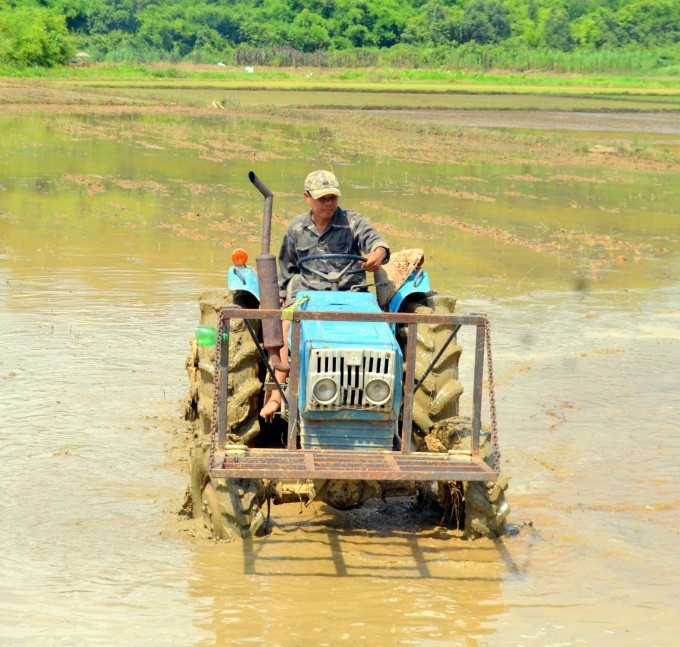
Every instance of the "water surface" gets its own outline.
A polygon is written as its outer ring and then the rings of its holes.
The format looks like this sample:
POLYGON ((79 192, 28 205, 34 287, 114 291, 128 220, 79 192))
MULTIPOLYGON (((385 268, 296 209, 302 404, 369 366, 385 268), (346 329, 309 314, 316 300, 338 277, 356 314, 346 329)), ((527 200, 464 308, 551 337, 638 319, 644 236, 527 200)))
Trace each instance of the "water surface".
MULTIPOLYGON (((319 140, 319 129, 219 118, 36 116, 0 119, 0 452, 5 503, 0 521, 4 578, 0 586, 0 618, 4 642, 11 645, 155 644, 184 645, 537 645, 673 645, 676 641, 680 571, 674 558, 680 519, 679 437, 677 423, 680 296, 678 285, 678 175, 672 171, 503 160, 477 163, 409 159, 406 153, 366 152, 350 135, 319 140), (485 311, 491 318, 504 470, 510 472, 513 535, 500 542, 463 542, 411 510, 405 501, 392 506, 377 501, 354 513, 337 513, 321 505, 275 507, 272 534, 250 545, 216 544, 202 538, 199 527, 178 517, 186 482, 185 466, 173 448, 180 437, 179 401, 187 391, 183 362, 197 317, 196 295, 206 287, 224 286, 231 248, 240 245, 256 256, 261 202, 245 178, 253 168, 275 192, 275 239, 279 241, 288 220, 304 208, 299 185, 309 168, 327 167, 331 158, 343 185, 343 203, 367 214, 395 248, 421 246, 436 289, 459 297, 458 312, 485 311)), ((464 351, 461 374, 470 376, 471 356, 464 351)))

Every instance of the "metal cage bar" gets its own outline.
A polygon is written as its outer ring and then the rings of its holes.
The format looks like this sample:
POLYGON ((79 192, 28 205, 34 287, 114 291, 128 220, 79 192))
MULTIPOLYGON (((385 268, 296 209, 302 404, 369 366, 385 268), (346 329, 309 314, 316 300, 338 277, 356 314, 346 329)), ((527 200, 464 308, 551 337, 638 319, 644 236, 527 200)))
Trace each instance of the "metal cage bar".
POLYGON ((298 395, 300 379, 300 366, 299 349, 301 334, 301 322, 306 320, 329 321, 383 322, 391 324, 407 324, 408 332, 405 357, 404 394, 401 446, 401 452, 383 452, 384 460, 368 471, 373 478, 388 478, 392 480, 433 480, 445 478, 463 480, 493 480, 498 474, 479 458, 479 449, 484 361, 486 316, 477 314, 470 315, 392 313, 319 312, 295 310, 291 324, 292 342, 288 423, 286 449, 247 450, 246 456, 227 459, 226 452, 229 359, 228 340, 223 333, 229 331, 230 319, 263 320, 279 318, 282 311, 271 309, 246 309, 225 307, 221 310, 218 343, 220 347, 220 363, 216 368, 215 383, 220 385, 217 407, 218 450, 223 459, 210 467, 213 477, 230 477, 335 478, 367 478, 360 464, 378 460, 376 452, 352 450, 297 450, 299 427, 298 395), (440 323, 459 327, 469 325, 476 326, 473 380, 473 405, 471 455, 466 461, 457 456, 410 453, 413 399, 414 395, 417 324, 440 323), (332 465, 319 463, 314 457, 322 459, 326 453, 336 457, 332 465))
POLYGON ((287 435, 287 446, 288 450, 293 450, 297 449, 297 440, 299 425, 299 421, 298 400, 297 396, 299 388, 299 353, 298 351, 300 343, 300 325, 299 321, 294 320, 291 322, 292 336, 292 348, 296 350, 292 354, 293 360, 291 365, 290 380, 290 398, 289 396, 290 408, 287 435))
POLYGON ((477 325, 476 329, 475 346, 475 361, 473 383, 473 412, 472 427, 471 452, 473 456, 479 456, 479 440, 481 429, 481 411, 484 359, 484 352, 485 330, 483 325, 477 325))
POLYGON ((408 325, 406 356, 406 373, 404 377, 404 396, 401 447, 401 452, 406 454, 410 453, 414 392, 413 385, 415 381, 415 363, 417 332, 417 323, 410 323, 408 325))
POLYGON ((223 309, 220 315, 220 322, 217 342, 220 346, 220 353, 219 376, 214 376, 216 380, 215 383, 220 385, 219 395, 218 420, 218 450, 224 450, 226 446, 228 399, 228 387, 229 345, 230 320, 228 316, 227 311, 223 309))

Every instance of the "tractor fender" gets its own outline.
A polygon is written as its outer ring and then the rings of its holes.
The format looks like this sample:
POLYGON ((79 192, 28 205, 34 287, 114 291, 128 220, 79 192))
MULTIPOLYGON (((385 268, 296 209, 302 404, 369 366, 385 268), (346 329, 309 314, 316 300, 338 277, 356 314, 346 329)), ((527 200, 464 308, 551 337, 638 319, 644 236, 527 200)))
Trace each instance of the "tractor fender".
POLYGON ((231 290, 240 290, 249 292, 260 302, 258 279, 256 271, 253 268, 245 266, 230 267, 228 271, 228 288, 231 290))
POLYGON ((417 269, 410 274, 393 296, 388 305, 389 312, 394 313, 398 312, 404 300, 410 295, 416 293, 428 294, 431 290, 430 286, 429 275, 423 269, 417 269))

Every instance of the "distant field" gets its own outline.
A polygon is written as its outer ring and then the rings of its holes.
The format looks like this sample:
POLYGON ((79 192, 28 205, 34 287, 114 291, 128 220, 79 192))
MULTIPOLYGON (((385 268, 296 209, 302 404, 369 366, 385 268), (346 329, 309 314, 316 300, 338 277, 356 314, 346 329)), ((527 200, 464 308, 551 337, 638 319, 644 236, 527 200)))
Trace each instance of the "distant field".
POLYGON ((0 97, 0 104, 43 102, 51 104, 120 104, 210 106, 215 102, 227 109, 274 107, 301 107, 311 109, 355 109, 380 111, 391 110, 502 110, 592 112, 677 112, 680 108, 680 96, 638 95, 566 95, 558 92, 542 93, 496 93, 479 91, 474 93, 453 91, 434 93, 384 90, 358 91, 341 86, 325 89, 277 89, 258 85, 238 86, 223 84, 189 86, 185 83, 168 84, 167 80, 134 84, 127 82, 71 82, 47 80, 24 80, 5 83, 0 78, 0 84, 7 88, 0 97))
POLYGON ((466 93, 452 92, 430 93, 402 91, 358 91, 341 87, 326 89, 285 89, 242 87, 232 87, 223 85, 191 87, 179 84, 172 87, 160 83, 156 85, 135 86, 127 85, 113 86, 107 85, 87 86, 105 94, 121 94, 141 100, 152 98, 158 101, 170 101, 197 104, 218 101, 231 107, 271 105, 280 106, 297 106, 325 108, 356 108, 380 110, 389 109, 475 109, 567 110, 572 111, 680 111, 680 96, 643 96, 615 95, 603 97, 595 96, 567 96, 560 94, 538 94, 490 93, 486 92, 466 93))
POLYGON ((205 66, 154 69, 118 67, 119 77, 114 76, 115 68, 101 66, 73 70, 74 76, 42 79, 48 86, 108 96, 114 101, 124 98, 145 102, 209 105, 216 101, 228 108, 278 106, 337 109, 388 110, 538 110, 622 112, 626 111, 663 112, 680 110, 680 80, 620 77, 531 76, 478 74, 460 72, 394 71, 348 71, 308 70, 266 71, 249 74, 235 69, 219 72, 205 66), (173 73, 183 78, 170 78, 173 73))
POLYGON ((195 104, 228 101, 245 105, 307 106, 328 108, 407 109, 425 108, 574 110, 645 111, 674 111, 680 109, 680 79, 639 76, 596 76, 474 73, 453 70, 305 69, 258 68, 251 74, 242 69, 204 65, 159 66, 96 64, 91 66, 27 71, 19 82, 40 82, 59 88, 66 86, 70 91, 115 94, 140 100, 165 101, 195 104))
POLYGON ((643 96, 680 97, 680 83, 671 85, 626 84, 616 85, 615 79, 610 80, 608 85, 592 85, 582 81, 566 85, 542 84, 525 85, 509 79, 505 83, 501 80, 494 83, 454 82, 445 83, 424 81, 420 82, 387 80, 379 82, 369 81, 363 82, 332 79, 316 80, 252 78, 245 77, 237 79, 189 78, 174 79, 166 78, 121 79, 96 78, 76 79, 72 78, 54 79, 58 82, 93 87, 138 88, 148 89, 161 87, 168 88, 242 90, 285 90, 365 92, 440 94, 455 93, 545 94, 576 96, 643 96))
POLYGON ((254 106, 299 106, 323 108, 402 109, 501 109, 591 111, 680 111, 680 79, 608 76, 589 77, 476 74, 455 71, 393 70, 266 70, 250 74, 236 69, 215 70, 213 66, 193 66, 154 68, 119 66, 94 66, 70 70, 72 75, 50 78, 48 83, 74 90, 128 97, 136 100, 195 104, 227 103, 231 108, 254 106))
MULTIPOLYGON (((360 128, 365 119, 383 119, 380 126, 392 130, 396 120, 407 130, 475 127, 565 133, 571 130, 590 132, 589 138, 627 156, 646 157, 652 154, 647 148, 652 145, 661 156, 675 156, 680 148, 676 114, 680 109, 680 83, 662 79, 563 77, 526 77, 451 73, 448 81, 406 78, 405 73, 381 82, 341 78, 345 73, 278 72, 248 74, 238 71, 223 72, 223 78, 214 78, 216 73, 179 70, 187 78, 150 77, 137 70, 135 79, 124 66, 117 69, 123 78, 113 78, 111 68, 73 69, 75 77, 37 78, 0 78, 0 111, 98 112, 107 113, 134 111, 182 114, 260 116, 288 121, 316 121, 322 112, 329 123, 352 120, 360 128)), ((576 152, 593 148, 582 135, 565 147, 576 152)))

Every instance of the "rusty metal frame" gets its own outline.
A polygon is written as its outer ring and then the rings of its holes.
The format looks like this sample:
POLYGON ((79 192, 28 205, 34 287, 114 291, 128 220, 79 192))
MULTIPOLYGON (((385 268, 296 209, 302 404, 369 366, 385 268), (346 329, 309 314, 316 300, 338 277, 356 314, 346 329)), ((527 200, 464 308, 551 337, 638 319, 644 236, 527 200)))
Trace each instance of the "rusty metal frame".
POLYGON ((377 450, 303 450, 297 448, 299 424, 298 395, 300 378, 298 353, 293 353, 291 362, 287 440, 285 449, 256 449, 227 446, 228 344, 224 340, 232 319, 265 320, 281 318, 281 311, 272 309, 243 309, 235 307, 223 307, 219 319, 218 343, 222 343, 219 366, 215 367, 215 384, 219 386, 214 395, 219 400, 213 414, 217 417, 217 446, 210 474, 216 478, 355 479, 403 481, 419 480, 494 480, 499 474, 479 457, 479 449, 485 345, 485 328, 489 322, 484 315, 324 312, 295 310, 291 321, 292 349, 300 348, 300 323, 305 320, 401 323, 408 326, 405 362, 404 384, 412 386, 404 389, 401 447, 399 451, 377 450), (476 327, 473 380, 473 407, 471 449, 470 454, 410 453, 415 375, 415 362, 409 360, 416 354, 417 324, 448 324, 457 327, 469 325, 476 327))

